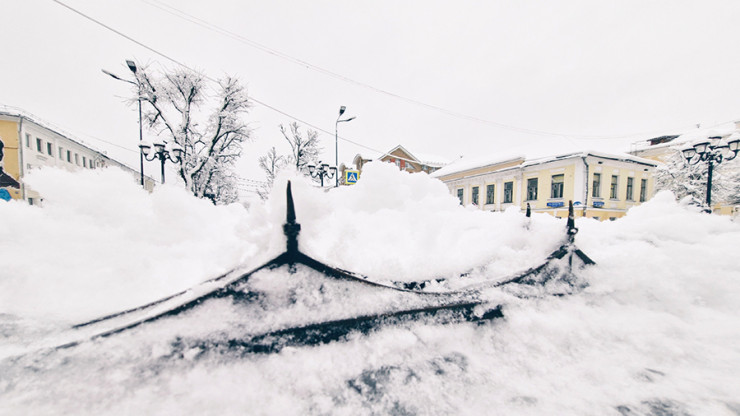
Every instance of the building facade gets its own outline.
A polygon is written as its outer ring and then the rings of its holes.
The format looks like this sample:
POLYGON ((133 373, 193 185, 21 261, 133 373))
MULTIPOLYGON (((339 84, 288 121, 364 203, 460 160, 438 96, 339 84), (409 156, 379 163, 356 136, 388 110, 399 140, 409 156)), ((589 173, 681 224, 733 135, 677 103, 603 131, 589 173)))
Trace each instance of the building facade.
POLYGON ((577 216, 583 216, 601 220, 613 220, 625 215, 628 209, 649 199, 654 193, 653 171, 657 164, 652 161, 628 155, 621 156, 594 152, 580 152, 548 158, 527 160, 523 157, 516 157, 504 160, 475 164, 456 162, 431 174, 446 184, 452 194, 460 199, 461 204, 475 206, 487 211, 501 211, 513 206, 523 210, 529 205, 533 212, 546 212, 559 217, 567 217, 568 203, 573 201, 577 216))
MULTIPOLYGON (((413 173, 420 172, 433 173, 448 163, 443 158, 435 156, 416 155, 416 156, 399 144, 398 146, 380 156, 377 160, 394 164, 401 170, 413 173)), ((356 169, 361 172, 363 165, 373 160, 365 158, 359 154, 354 157, 353 162, 356 169)))
MULTIPOLYGON (((104 153, 93 149, 43 124, 24 114, 0 111, 0 198, 5 199, 24 200, 33 205, 40 204, 43 196, 24 184, 23 178, 31 170, 45 166, 52 166, 72 171, 87 169, 94 169, 109 166, 115 166, 129 172, 136 181, 141 181, 139 172, 109 157, 104 153)), ((154 185, 154 179, 145 176, 144 181, 145 189, 152 191, 154 185)))

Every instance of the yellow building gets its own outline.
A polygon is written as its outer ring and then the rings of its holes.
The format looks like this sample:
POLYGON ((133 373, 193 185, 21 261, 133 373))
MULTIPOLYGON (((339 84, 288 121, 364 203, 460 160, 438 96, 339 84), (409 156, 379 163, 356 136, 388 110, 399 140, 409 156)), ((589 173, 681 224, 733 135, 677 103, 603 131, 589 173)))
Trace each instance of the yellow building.
POLYGON ((431 174, 447 185, 451 193, 459 198, 462 205, 473 205, 487 211, 501 211, 513 206, 525 210, 528 203, 533 212, 546 212, 559 217, 567 217, 568 201, 573 201, 577 216, 590 217, 601 220, 615 219, 624 215, 628 209, 649 199, 655 193, 652 173, 657 164, 652 161, 629 155, 616 155, 594 152, 579 152, 552 157, 536 159, 517 157, 500 160, 483 160, 473 161, 461 159, 431 174))
MULTIPOLYGON (((93 149, 49 127, 21 112, 0 111, 0 200, 24 200, 33 205, 42 202, 42 196, 24 184, 23 178, 30 170, 44 166, 53 166, 73 171, 85 169, 93 169, 108 166, 115 166, 131 173, 137 182, 141 180, 139 172, 109 157, 104 153, 93 149)), ((152 190, 154 186, 154 179, 145 176, 145 189, 152 190)))

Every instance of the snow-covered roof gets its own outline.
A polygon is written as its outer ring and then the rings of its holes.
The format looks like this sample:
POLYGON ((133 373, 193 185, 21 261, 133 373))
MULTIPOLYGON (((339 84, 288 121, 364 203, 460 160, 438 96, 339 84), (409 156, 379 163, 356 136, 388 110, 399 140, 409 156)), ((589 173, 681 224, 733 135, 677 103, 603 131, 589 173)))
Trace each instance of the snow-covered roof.
POLYGON ((653 160, 643 158, 626 153, 607 153, 589 150, 588 151, 584 151, 565 154, 555 156, 530 159, 527 160, 521 165, 526 166, 530 166, 569 158, 593 156, 594 157, 639 163, 653 166, 657 166, 657 163, 653 160))
POLYGON ((695 128, 680 134, 675 138, 669 141, 652 145, 650 143, 653 138, 633 143, 631 151, 639 152, 640 151, 665 148, 677 148, 682 147, 690 143, 695 143, 701 141, 706 141, 709 137, 720 136, 727 136, 737 132, 736 122, 725 123, 707 128, 695 128))
MULTIPOLYGON (((497 165, 505 165, 520 160, 521 162, 518 166, 525 167, 565 159, 590 156, 609 159, 627 161, 653 166, 657 166, 656 162, 652 160, 639 157, 625 153, 607 153, 589 150, 581 151, 549 156, 529 158, 529 160, 522 155, 518 155, 506 157, 499 155, 483 157, 476 157, 470 158, 462 157, 454 162, 431 174, 432 177, 443 177, 449 175, 497 165)), ((510 165, 500 169, 510 169, 510 165)))
POLYGON ((449 159, 437 155, 417 153, 413 153, 401 145, 397 145, 397 146, 385 153, 381 155, 378 159, 381 159, 387 156, 390 156, 398 158, 398 156, 391 154, 397 150, 401 150, 402 151, 411 157, 411 162, 418 162, 428 166, 435 167, 441 167, 449 163, 449 159))
POLYGON ((432 154, 424 153, 414 153, 415 157, 422 163, 428 166, 437 167, 441 167, 446 165, 450 163, 450 159, 442 156, 432 154))
POLYGON ((524 161, 524 155, 518 155, 502 157, 499 153, 495 155, 472 157, 461 157, 453 162, 436 171, 431 174, 432 177, 440 177, 475 169, 502 164, 520 160, 524 161))
MULTIPOLYGON (((80 140, 52 123, 43 120, 31 113, 23 109, 17 107, 5 105, 0 105, 0 116, 23 118, 38 126, 39 126, 81 146, 99 154, 104 158, 108 159, 128 169, 138 172, 140 171, 136 168, 132 167, 125 163, 113 158, 107 154, 107 151, 101 150, 92 145, 80 140)), ((152 178, 150 176, 145 174, 144 176, 150 179, 152 178)))

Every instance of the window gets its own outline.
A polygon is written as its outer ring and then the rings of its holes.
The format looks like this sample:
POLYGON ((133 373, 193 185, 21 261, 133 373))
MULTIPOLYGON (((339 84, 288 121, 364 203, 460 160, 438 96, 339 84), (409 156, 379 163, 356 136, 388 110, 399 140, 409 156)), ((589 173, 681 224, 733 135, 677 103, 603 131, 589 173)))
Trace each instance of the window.
POLYGON ((457 190, 457 196, 459 200, 461 205, 464 204, 464 199, 463 201, 464 195, 464 191, 462 188, 457 190))
POLYGON ((30 134, 26 134, 25 137, 25 143, 27 148, 30 148, 30 144, 31 140, 30 141, 31 136, 30 134))
POLYGON ((512 203, 513 199, 513 182, 508 182, 504 183, 504 203, 512 203))
POLYGON ((28 201, 29 205, 32 205, 30 206, 34 205, 34 201, 33 198, 28 198, 28 201))
POLYGON ((551 194, 551 198, 563 198, 564 177, 563 173, 558 175, 553 175, 552 177, 551 194))
POLYGON ((395 162, 396 166, 400 168, 401 165, 400 164, 401 161, 399 160, 395 160, 395 162))
POLYGON ((77 154, 74 155, 75 164, 78 165, 79 165, 79 155, 77 154))
POLYGON ((493 204, 494 202, 495 189, 495 185, 487 185, 486 188, 486 204, 493 204))
POLYGON ((94 167, 93 160, 91 159, 87 162, 89 162, 89 166, 92 170, 94 167))
POLYGON ((71 152, 72 151, 68 150, 66 152, 66 158, 69 163, 71 163, 71 152))
POLYGON ((58 148, 59 152, 59 159, 62 160, 63 160, 63 149, 61 146, 58 148))
POLYGON ((529 201, 536 200, 537 198, 538 179, 536 178, 531 178, 527 180, 527 200, 529 201))
POLYGON ((628 176, 627 181, 626 199, 632 201, 633 199, 633 178, 629 177, 628 176))
POLYGON ((601 193, 600 191, 601 189, 601 174, 599 173, 594 173, 593 176, 592 197, 597 198, 599 198, 601 193))
POLYGON ((640 202, 645 202, 646 198, 647 190, 647 179, 641 179, 640 198, 640 202))
POLYGON ((472 202, 474 205, 478 205, 479 203, 479 188, 480 187, 476 186, 472 188, 472 202))
POLYGON ((52 143, 47 143, 47 151, 48 155, 53 156, 53 148, 52 143))
POLYGON ((82 166, 85 167, 86 167, 87 163, 86 162, 86 157, 84 156, 82 156, 82 166))
POLYGON ((36 138, 36 147, 38 152, 42 152, 42 140, 40 138, 36 138))
POLYGON ((610 196, 611 199, 618 199, 618 176, 616 175, 612 175, 611 179, 610 196))

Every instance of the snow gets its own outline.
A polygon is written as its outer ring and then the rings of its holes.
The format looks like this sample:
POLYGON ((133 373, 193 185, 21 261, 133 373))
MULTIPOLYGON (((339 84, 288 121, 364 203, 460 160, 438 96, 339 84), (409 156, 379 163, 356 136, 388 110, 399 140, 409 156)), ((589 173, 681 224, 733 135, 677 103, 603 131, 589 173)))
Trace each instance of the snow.
POLYGON ((463 172, 469 170, 487 166, 523 160, 526 157, 522 154, 517 153, 505 155, 499 154, 482 156, 478 155, 470 157, 466 157, 462 156, 456 160, 431 174, 430 176, 437 178, 451 174, 463 172))
MULTIPOLYGON (((521 166, 524 167, 548 162, 560 159, 574 157, 585 157, 589 155, 608 158, 618 158, 621 160, 632 161, 645 164, 655 165, 655 161, 639 157, 625 153, 606 153, 589 150, 581 150, 568 153, 562 153, 555 156, 551 154, 544 154, 540 151, 527 152, 526 158, 523 154, 517 153, 511 153, 507 156, 501 154, 482 156, 466 157, 462 157, 450 164, 432 173, 430 176, 438 178, 457 173, 488 166, 515 162, 521 160, 521 166)), ((512 167, 502 168, 509 169, 512 167)))
POLYGON ((449 159, 443 156, 434 154, 413 152, 413 154, 418 160, 427 165, 432 166, 437 166, 441 167, 451 162, 449 159))
POLYGON ((726 217, 704 214, 664 192, 612 223, 578 217, 576 244, 598 264, 577 272, 590 285, 580 293, 553 297, 520 298, 501 292, 490 298, 503 305, 504 318, 480 324, 462 323, 406 322, 321 345, 287 347, 276 353, 235 356, 217 352, 205 353, 193 339, 220 340, 242 333, 279 327, 286 321, 311 322, 319 317, 340 318, 379 310, 382 305, 415 304, 401 295, 383 296, 372 290, 320 285, 316 273, 300 269, 290 275, 285 268, 260 271, 247 285, 269 294, 264 311, 216 299, 185 315, 59 351, 37 350, 38 343, 74 324, 158 299, 230 272, 254 268, 284 250, 285 182, 292 179, 301 251, 327 263, 380 280, 415 280, 455 276, 479 267, 487 275, 468 277, 498 279, 538 264, 563 241, 565 222, 542 213, 528 219, 515 210, 493 213, 461 207, 441 182, 423 174, 409 174, 384 163, 369 163, 357 185, 326 192, 299 178, 279 177, 269 201, 246 209, 239 205, 215 206, 171 185, 146 194, 126 173, 113 169, 72 173, 42 168, 25 179, 45 197, 43 209, 16 201, 0 205, 0 410, 0 414, 534 414, 737 415, 740 411, 740 326, 738 248, 740 225, 726 217), (285 290, 303 300, 294 304, 285 296, 285 290))

